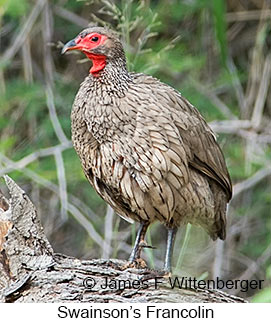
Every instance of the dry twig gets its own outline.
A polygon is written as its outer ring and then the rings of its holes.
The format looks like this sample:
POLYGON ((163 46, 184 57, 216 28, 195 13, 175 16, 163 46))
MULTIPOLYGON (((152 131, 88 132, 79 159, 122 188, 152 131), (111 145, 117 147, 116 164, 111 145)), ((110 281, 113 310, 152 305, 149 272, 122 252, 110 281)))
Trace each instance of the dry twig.
POLYGON ((254 107, 251 122, 252 120, 252 127, 256 129, 260 126, 263 114, 264 105, 267 97, 267 92, 269 87, 271 75, 271 54, 268 54, 265 60, 263 70, 262 76, 259 87, 258 93, 254 107))
POLYGON ((240 183, 234 185, 233 190, 233 199, 234 199, 240 194, 246 190, 250 189, 264 179, 269 176, 271 176, 271 167, 267 167, 260 170, 253 175, 249 178, 240 183))
POLYGON ((23 45, 30 32, 31 31, 36 20, 46 3, 46 0, 38 0, 28 17, 23 26, 21 26, 17 35, 11 45, 4 53, 0 59, 0 62, 5 64, 12 59, 23 45))
POLYGON ((114 211, 108 204, 104 224, 104 242, 102 253, 102 258, 108 259, 110 257, 112 248, 108 248, 108 246, 111 246, 113 234, 113 219, 114 211))

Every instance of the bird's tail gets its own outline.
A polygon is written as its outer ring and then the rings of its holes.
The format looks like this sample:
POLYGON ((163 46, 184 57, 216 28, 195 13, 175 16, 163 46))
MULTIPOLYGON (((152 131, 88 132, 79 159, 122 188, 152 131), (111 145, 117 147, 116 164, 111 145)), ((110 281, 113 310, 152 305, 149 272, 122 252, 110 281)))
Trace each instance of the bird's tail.
POLYGON ((209 228, 211 229, 209 233, 212 239, 215 240, 218 238, 225 240, 226 236, 226 222, 227 202, 227 198, 226 194, 222 188, 219 184, 213 181, 212 181, 210 186, 213 193, 215 205, 214 207, 215 217, 214 221, 213 228, 209 228))

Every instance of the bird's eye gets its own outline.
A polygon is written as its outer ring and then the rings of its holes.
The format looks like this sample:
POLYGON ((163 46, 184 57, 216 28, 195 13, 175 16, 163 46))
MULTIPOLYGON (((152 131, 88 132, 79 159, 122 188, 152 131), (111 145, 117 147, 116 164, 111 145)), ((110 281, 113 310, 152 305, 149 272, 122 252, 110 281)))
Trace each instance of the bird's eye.
POLYGON ((91 38, 91 41, 96 42, 100 39, 96 36, 95 36, 91 38))

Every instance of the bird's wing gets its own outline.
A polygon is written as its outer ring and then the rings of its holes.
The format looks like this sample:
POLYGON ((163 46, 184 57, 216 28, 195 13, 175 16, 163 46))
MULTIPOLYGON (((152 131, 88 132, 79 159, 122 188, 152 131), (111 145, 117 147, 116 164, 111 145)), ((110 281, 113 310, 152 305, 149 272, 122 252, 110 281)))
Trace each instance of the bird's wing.
POLYGON ((197 109, 184 98, 179 95, 177 97, 177 107, 178 111, 185 109, 188 111, 189 129, 184 129, 182 120, 178 119, 175 121, 185 145, 189 146, 192 155, 189 161, 190 165, 219 183, 224 190, 229 201, 232 195, 232 186, 230 177, 228 172, 223 154, 214 134, 211 129, 198 111, 197 109))
POLYGON ((127 125, 127 128, 131 128, 131 131, 124 132, 125 137, 130 139, 128 144, 135 153, 134 160, 138 159, 137 165, 145 170, 154 174, 155 178, 159 179, 165 172, 173 182, 179 181, 181 184, 188 181, 188 166, 191 166, 214 180, 222 186, 229 200, 232 194, 232 187, 230 179, 223 154, 217 142, 214 134, 197 109, 184 98, 176 90, 154 78, 142 75, 140 76, 135 90, 131 88, 127 101, 123 103, 123 108, 128 112, 130 105, 130 111, 136 110, 134 125, 127 125))

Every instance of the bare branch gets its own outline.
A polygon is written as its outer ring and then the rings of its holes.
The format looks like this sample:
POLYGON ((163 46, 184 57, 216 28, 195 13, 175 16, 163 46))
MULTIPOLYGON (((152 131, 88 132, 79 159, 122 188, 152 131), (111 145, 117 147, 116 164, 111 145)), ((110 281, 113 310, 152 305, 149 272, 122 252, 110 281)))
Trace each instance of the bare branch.
POLYGON ((46 2, 46 0, 38 0, 32 10, 30 14, 24 24, 19 30, 19 32, 11 45, 4 53, 0 59, 1 64, 6 63, 12 59, 16 54, 20 48, 24 43, 34 24, 38 16, 42 10, 46 2))
POLYGON ((46 94, 47 104, 49 111, 50 118, 54 129, 59 141, 64 144, 69 142, 62 128, 58 118, 57 115, 54 102, 53 92, 51 86, 48 84, 47 83, 46 90, 46 94))
MULTIPOLYGON (((26 166, 42 157, 51 156, 49 155, 54 155, 57 150, 59 151, 63 151, 72 147, 72 144, 70 140, 69 142, 68 142, 64 144, 60 144, 52 147, 41 149, 30 154, 20 160, 15 162, 13 160, 12 163, 8 162, 7 163, 8 159, 5 159, 5 163, 6 161, 8 166, 1 169, 0 170, 0 176, 7 174, 15 170, 19 170, 24 171, 24 170, 26 166)), ((100 219, 100 217, 95 214, 88 206, 79 199, 73 195, 72 194, 68 194, 69 199, 74 205, 80 209, 92 219, 95 223, 99 223, 100 219)), ((1 157, 0 160, 1 162, 1 157)))
POLYGON ((61 150, 57 149, 54 154, 55 156, 56 167, 59 186, 59 196, 61 204, 61 217, 64 222, 68 219, 67 211, 68 207, 68 200, 67 187, 64 163, 61 150))
POLYGON ((226 14, 226 18, 227 22, 246 21, 263 19, 266 20, 271 19, 271 10, 269 9, 265 9, 267 10, 258 10, 242 11, 230 12, 226 14))
POLYGON ((212 271, 212 277, 214 278, 218 277, 222 277, 221 270, 222 270, 224 255, 224 247, 225 245, 224 241, 223 241, 219 239, 219 240, 216 241, 215 248, 215 254, 212 271))
POLYGON ((43 44, 43 60, 45 79, 46 84, 49 84, 50 87, 53 87, 54 71, 54 65, 52 56, 51 51, 51 47, 47 45, 52 41, 52 28, 53 30, 52 21, 53 17, 51 11, 48 1, 49 0, 46 0, 43 12, 42 13, 42 20, 43 24, 42 28, 43 44))
POLYGON ((218 96, 207 88, 198 82, 192 79, 191 80, 191 81, 194 87, 201 93, 211 101, 220 111, 225 117, 231 120, 237 119, 238 118, 234 115, 226 104, 218 98, 218 96))
POLYGON ((226 134, 237 135, 247 140, 247 139, 251 140, 253 136, 254 143, 265 144, 270 144, 271 142, 271 134, 267 133, 260 134, 255 132, 255 129, 252 129, 252 122, 249 120, 220 120, 218 121, 216 120, 209 123, 208 122, 209 125, 215 133, 222 133, 226 134))
POLYGON ((62 7, 55 5, 53 8, 54 12, 59 16, 72 23, 76 24, 81 27, 84 28, 86 28, 87 27, 89 23, 88 20, 85 19, 70 11, 62 7))
POLYGON ((25 41, 24 46, 22 46, 22 54, 23 62, 24 76, 25 80, 28 84, 33 82, 33 75, 32 60, 30 46, 30 39, 29 35, 28 35, 25 41))
POLYGON ((256 99, 259 87, 261 76, 263 73, 263 62, 264 58, 263 54, 264 40, 263 42, 264 36, 267 32, 267 30, 269 23, 261 19, 258 24, 257 33, 252 53, 251 60, 249 68, 249 75, 247 85, 245 101, 246 110, 242 118, 250 118, 252 113, 253 106, 255 103, 255 99, 256 99))
POLYGON ((72 145, 71 141, 67 141, 69 142, 64 143, 51 147, 38 150, 28 155, 16 162, 12 161, 12 166, 9 162, 7 167, 0 170, 0 176, 1 176, 10 172, 14 170, 21 170, 27 166, 29 164, 37 160, 41 157, 45 157, 47 156, 54 155, 57 150, 60 151, 67 150, 65 149, 69 149, 73 146, 72 145))
MULTIPOLYGON (((69 202, 67 204, 67 209, 78 221, 85 229, 93 240, 100 246, 101 246, 105 243, 103 239, 100 234, 96 231, 94 227, 86 217, 81 213, 79 209, 69 202)), ((24 175, 30 178, 34 181, 52 191, 57 195, 59 196, 59 187, 53 183, 35 173, 35 172, 24 167, 23 171, 24 175)), ((2 154, 0 152, 0 156, 2 160, 2 161, 14 167, 12 160, 11 160, 2 154)), ((109 245, 108 248, 110 247, 109 245)))
POLYGON ((249 189, 256 185, 265 178, 269 176, 271 176, 271 167, 268 167, 264 168, 255 173, 254 175, 240 183, 234 185, 233 190, 233 200, 240 194, 244 191, 249 189))
POLYGON ((239 106, 241 111, 241 115, 243 115, 246 107, 245 106, 245 97, 242 85, 241 84, 240 80, 238 77, 237 70, 235 65, 232 59, 230 58, 228 62, 227 66, 233 78, 233 88, 235 92, 238 103, 239 106))
POLYGON ((270 83, 271 71, 271 54, 268 54, 265 60, 262 76, 258 92, 257 98, 255 103, 253 112, 252 117, 252 124, 255 129, 257 129, 260 125, 262 118, 264 106, 266 100, 268 88, 270 83))
POLYGON ((111 246, 112 239, 113 233, 113 220, 114 210, 108 205, 105 219, 104 228, 104 242, 102 254, 102 258, 108 259, 110 256, 112 248, 108 248, 108 246, 111 246))
MULTIPOLYGON (((258 259, 249 266, 248 267, 246 270, 238 279, 243 280, 249 280, 259 271, 259 267, 269 259, 271 258, 271 245, 269 245, 258 259)), ((238 289, 234 291, 235 293, 233 294, 237 294, 239 290, 238 289)))
POLYGON ((213 121, 209 123, 208 123, 214 132, 223 133, 233 134, 237 134, 241 131, 239 130, 246 130, 251 128, 251 121, 249 120, 224 120, 220 121, 213 121))

